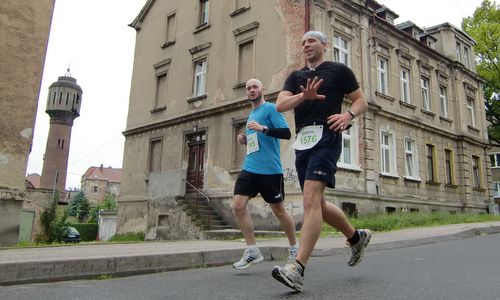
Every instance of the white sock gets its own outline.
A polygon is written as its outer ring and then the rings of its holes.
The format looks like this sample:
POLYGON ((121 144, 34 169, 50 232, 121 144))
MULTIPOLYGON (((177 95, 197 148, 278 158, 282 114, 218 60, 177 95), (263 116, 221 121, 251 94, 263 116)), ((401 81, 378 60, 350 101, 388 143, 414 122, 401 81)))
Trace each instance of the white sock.
POLYGON ((259 252, 259 248, 255 245, 252 245, 248 246, 248 248, 251 254, 257 254, 259 252))

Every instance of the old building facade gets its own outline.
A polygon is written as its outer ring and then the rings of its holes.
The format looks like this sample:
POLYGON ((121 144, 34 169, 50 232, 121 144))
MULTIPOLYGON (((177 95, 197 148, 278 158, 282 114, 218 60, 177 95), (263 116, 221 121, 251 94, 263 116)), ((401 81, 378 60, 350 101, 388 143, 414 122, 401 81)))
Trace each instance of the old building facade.
MULTIPOLYGON (((118 232, 148 230, 158 225, 159 219, 174 219, 171 214, 178 214, 174 203, 166 198, 200 191, 210 199, 210 205, 233 225, 230 203, 234 182, 238 174, 245 152, 235 141, 236 134, 242 132, 251 107, 245 96, 244 84, 248 78, 257 77, 264 83, 267 101, 274 101, 288 73, 303 66, 304 60, 300 47, 301 37, 306 30, 322 30, 329 38, 331 46, 327 59, 344 63, 353 69, 369 103, 369 111, 355 120, 351 129, 343 134, 343 152, 340 158, 336 189, 327 189, 327 198, 351 213, 368 213, 441 210, 453 212, 484 212, 492 200, 488 184, 491 180, 486 154, 487 140, 481 84, 472 62, 474 41, 458 29, 446 23, 424 31, 411 22, 395 26, 396 13, 375 1, 368 0, 314 1, 265 1, 243 0, 207 1, 159 1, 149 0, 131 25, 137 32, 134 66, 127 123, 122 186, 119 209, 118 232), (162 201, 168 202, 170 209, 160 210, 162 201)), ((292 141, 283 141, 282 158, 285 177, 287 210, 301 223, 301 194, 294 167, 294 153, 290 147, 292 141)), ((278 225, 271 216, 271 211, 262 200, 251 201, 251 211, 258 228, 274 228, 278 225)), ((288 123, 293 129, 293 114, 285 113, 288 123)))
POLYGON ((119 196, 122 173, 122 169, 118 168, 106 167, 102 165, 98 167, 93 166, 89 167, 81 179, 81 190, 85 195, 85 196, 93 206, 100 204, 105 198, 107 193, 113 194, 119 196))
POLYGON ((0 35, 2 41, 0 45, 0 109, 2 113, 0 117, 0 246, 15 244, 18 240, 21 217, 22 204, 25 199, 25 178, 28 155, 31 149, 32 137, 37 107, 39 91, 54 6, 54 0, 44 1, 12 0, 0 1, 0 35))

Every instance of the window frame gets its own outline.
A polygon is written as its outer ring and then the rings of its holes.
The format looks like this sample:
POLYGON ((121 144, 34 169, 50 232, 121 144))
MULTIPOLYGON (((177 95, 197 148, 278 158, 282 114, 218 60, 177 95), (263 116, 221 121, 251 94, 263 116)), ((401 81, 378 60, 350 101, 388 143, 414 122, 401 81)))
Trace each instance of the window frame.
POLYGON ((355 119, 351 121, 352 127, 342 133, 342 150, 337 164, 339 168, 354 170, 361 170, 359 159, 359 150, 358 145, 359 141, 358 130, 358 123, 355 119), (345 141, 350 141, 349 153, 350 159, 350 163, 346 162, 345 159, 346 153, 344 152, 345 146, 345 141))
POLYGON ((383 56, 379 55, 378 55, 377 60, 377 88, 380 93, 385 95, 389 95, 389 81, 388 83, 389 78, 388 74, 389 66, 389 59, 383 56), (381 62, 385 63, 385 68, 382 68, 381 63, 380 65, 381 62))
POLYGON ((411 72, 409 68, 402 66, 401 65, 400 75, 401 101, 405 103, 410 104, 412 103, 411 98, 411 72), (405 79, 403 75, 404 73, 405 71, 407 74, 407 78, 405 79), (405 96, 405 91, 406 93, 407 96, 405 96))
POLYGON ((209 18, 210 12, 210 0, 199 0, 199 11, 197 21, 198 22, 197 27, 206 26, 209 24, 210 16, 209 18))
POLYGON ((422 102, 422 109, 426 111, 431 111, 432 107, 431 108, 430 89, 430 80, 428 77, 421 75, 420 78, 420 83, 422 102), (424 83, 428 84, 427 85, 426 87, 424 83))
POLYGON ((444 158, 445 166, 444 170, 445 172, 445 184, 453 186, 456 185, 455 166, 454 152, 453 149, 448 148, 444 148, 444 158), (447 156, 447 155, 449 152, 449 162, 447 156))
POLYGON ((476 127, 475 105, 475 99, 469 96, 467 96, 466 99, 466 106, 468 113, 468 117, 469 117, 467 121, 469 126, 476 127), (470 120, 470 124, 469 122, 470 120))
POLYGON ((415 139, 410 137, 405 137, 404 140, 404 150, 405 156, 404 154, 405 168, 405 178, 410 179, 416 180, 420 180, 419 171, 418 152, 418 148, 415 139), (408 155, 411 155, 411 161, 413 170, 412 174, 409 173, 408 162, 408 158, 407 160, 408 155), (408 141, 413 147, 410 151, 408 148, 408 141))
POLYGON ((472 165, 472 170, 473 188, 477 189, 481 189, 483 186, 482 172, 481 163, 481 157, 477 155, 472 155, 471 158, 472 158, 472 162, 471 167, 472 165), (474 164, 477 162, 477 165, 474 164))
POLYGON ((398 175, 396 155, 396 141, 394 131, 386 129, 381 129, 380 134, 380 149, 381 167, 380 174, 384 176, 399 177, 398 175), (384 136, 387 136, 387 140, 389 144, 385 145, 384 136), (387 151, 387 157, 383 154, 387 151), (389 170, 386 170, 387 162, 389 170))
POLYGON ((436 147, 435 145, 430 143, 426 143, 426 149, 425 153, 426 157, 426 168, 427 182, 430 183, 438 183, 437 161, 436 160, 436 147))
POLYGON ((343 36, 337 33, 333 33, 333 47, 332 60, 336 62, 341 63, 349 67, 351 67, 351 48, 352 40, 348 39, 347 39, 343 36), (342 46, 342 42, 345 42, 347 48, 343 48, 342 46), (344 57, 344 60, 348 60, 346 61, 342 61, 342 57, 344 57), (336 58, 336 53, 338 54, 338 58, 336 58))
POLYGON ((193 73, 192 96, 193 98, 202 97, 206 95, 207 93, 207 82, 208 64, 208 60, 206 56, 197 59, 193 61, 193 73), (198 66, 201 61, 201 70, 197 72, 197 66, 198 66), (202 92, 199 88, 199 83, 202 83, 203 90, 202 92), (204 80, 197 80, 198 78, 202 78, 204 80))
POLYGON ((497 153, 491 153, 489 154, 490 160, 490 167, 493 168, 500 168, 500 152, 495 152, 497 153), (492 158, 493 156, 493 160, 492 158))
POLYGON ((448 118, 448 94, 447 87, 443 85, 439 85, 439 89, 440 109, 441 117, 448 118), (444 92, 444 93, 441 92, 445 91, 444 92))

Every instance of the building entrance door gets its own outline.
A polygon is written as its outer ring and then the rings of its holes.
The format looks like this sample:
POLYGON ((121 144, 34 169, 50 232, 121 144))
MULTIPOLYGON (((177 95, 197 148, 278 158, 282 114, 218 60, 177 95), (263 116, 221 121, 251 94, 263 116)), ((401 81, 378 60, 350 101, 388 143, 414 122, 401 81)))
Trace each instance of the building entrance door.
POLYGON ((188 142, 188 167, 186 179, 186 192, 196 192, 195 188, 201 191, 203 189, 204 169, 205 136, 206 138, 205 132, 198 132, 200 133, 192 134, 187 136, 188 142))

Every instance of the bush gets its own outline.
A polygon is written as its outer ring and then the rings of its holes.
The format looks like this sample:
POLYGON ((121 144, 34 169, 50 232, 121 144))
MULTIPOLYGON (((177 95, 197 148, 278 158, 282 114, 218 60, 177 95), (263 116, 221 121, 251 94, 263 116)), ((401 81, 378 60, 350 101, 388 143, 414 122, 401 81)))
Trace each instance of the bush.
POLYGON ((95 241, 98 234, 98 226, 97 224, 85 223, 78 223, 74 224, 70 224, 69 226, 75 227, 79 232, 80 233, 81 241, 95 241))

